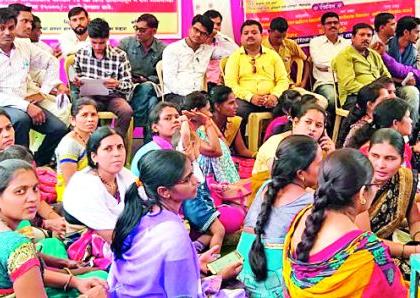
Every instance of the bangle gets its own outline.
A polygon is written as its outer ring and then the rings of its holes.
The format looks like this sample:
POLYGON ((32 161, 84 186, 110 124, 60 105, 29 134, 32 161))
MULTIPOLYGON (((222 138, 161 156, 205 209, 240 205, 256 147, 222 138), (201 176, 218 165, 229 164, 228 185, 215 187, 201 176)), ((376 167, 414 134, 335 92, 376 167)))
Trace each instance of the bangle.
POLYGON ((420 230, 419 230, 415 232, 412 237, 413 239, 414 241, 415 239, 416 235, 420 233, 420 230))
POLYGON ((49 218, 50 214, 55 213, 55 212, 56 211, 52 210, 46 215, 46 219, 52 219, 54 218, 49 218))
POLYGON ((401 253, 400 258, 404 258, 404 256, 405 244, 402 245, 402 249, 401 253))
POLYGON ((67 281, 64 286, 64 291, 66 291, 67 293, 68 288, 73 277, 73 275, 69 275, 69 277, 67 281))

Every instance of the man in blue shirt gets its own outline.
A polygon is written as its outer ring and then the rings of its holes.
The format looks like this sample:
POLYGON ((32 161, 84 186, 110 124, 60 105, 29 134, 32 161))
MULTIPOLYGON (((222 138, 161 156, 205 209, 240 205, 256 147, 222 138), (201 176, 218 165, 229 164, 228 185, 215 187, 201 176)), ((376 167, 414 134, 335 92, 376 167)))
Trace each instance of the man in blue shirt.
POLYGON ((158 21, 154 15, 150 14, 142 14, 136 21, 133 27, 135 31, 135 36, 126 37, 120 41, 119 48, 126 52, 132 68, 132 77, 133 83, 137 83, 133 96, 130 103, 134 111, 135 126, 146 126, 149 112, 157 103, 158 101, 154 86, 159 83, 155 67, 158 61, 162 60, 162 53, 166 45, 161 41, 154 37, 157 31, 158 25, 158 21))

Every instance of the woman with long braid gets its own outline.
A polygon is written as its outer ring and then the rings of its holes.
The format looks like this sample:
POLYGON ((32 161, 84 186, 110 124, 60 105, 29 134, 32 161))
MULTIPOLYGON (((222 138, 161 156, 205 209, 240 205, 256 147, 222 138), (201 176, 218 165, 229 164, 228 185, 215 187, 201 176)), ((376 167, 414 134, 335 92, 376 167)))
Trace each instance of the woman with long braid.
POLYGON ((281 275, 282 269, 281 259, 283 242, 291 222, 298 212, 313 201, 313 194, 306 192, 306 187, 315 187, 319 165, 322 159, 322 151, 319 145, 311 137, 302 135, 294 135, 286 138, 281 142, 277 150, 271 174, 272 178, 261 187, 247 214, 242 235, 238 246, 238 250, 244 258, 243 269, 238 278, 243 281, 251 297, 255 296, 262 297, 278 297, 282 295, 282 279, 281 275))
POLYGON ((355 220, 357 215, 369 209, 376 192, 376 187, 371 182, 373 178, 373 168, 368 159, 355 149, 344 149, 332 152, 321 165, 318 176, 318 188, 315 194, 313 206, 302 210, 295 219, 290 228, 285 240, 283 258, 283 274, 287 297, 407 297, 407 291, 401 273, 392 260, 389 249, 374 233, 362 231, 356 224, 355 220))

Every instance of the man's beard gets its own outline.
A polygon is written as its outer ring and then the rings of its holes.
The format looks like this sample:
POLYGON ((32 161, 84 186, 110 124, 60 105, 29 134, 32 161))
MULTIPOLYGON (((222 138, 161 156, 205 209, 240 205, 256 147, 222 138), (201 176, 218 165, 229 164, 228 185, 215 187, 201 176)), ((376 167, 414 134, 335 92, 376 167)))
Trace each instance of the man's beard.
POLYGON ((82 35, 87 31, 87 27, 75 27, 77 28, 72 28, 74 32, 78 35, 82 35))

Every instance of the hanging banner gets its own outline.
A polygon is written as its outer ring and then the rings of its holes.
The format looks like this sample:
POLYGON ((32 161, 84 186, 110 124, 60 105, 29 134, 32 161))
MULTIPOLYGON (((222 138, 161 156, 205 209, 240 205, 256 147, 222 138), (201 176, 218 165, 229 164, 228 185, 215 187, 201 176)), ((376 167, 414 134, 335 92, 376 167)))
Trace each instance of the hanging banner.
POLYGON ((373 25, 374 16, 381 12, 388 12, 394 14, 397 19, 405 15, 415 15, 415 0, 384 0, 380 1, 358 0, 328 1, 318 2, 307 0, 244 0, 245 19, 255 19, 261 22, 264 28, 268 29, 271 19, 280 16, 285 18, 289 23, 288 37, 294 39, 300 44, 307 44, 312 37, 323 34, 320 23, 320 18, 325 12, 332 11, 336 12, 340 16, 341 29, 345 37, 350 37, 350 33, 353 25, 362 22, 373 25))
MULTIPOLYGON (((159 21, 159 26, 156 38, 164 39, 181 38, 181 0, 24 0, 24 4, 32 7, 33 14, 38 16, 41 20, 42 24, 43 37, 54 38, 63 32, 71 29, 68 23, 68 19, 67 14, 70 9, 76 6, 84 7, 88 11, 90 19, 99 18, 105 19, 109 24, 111 28, 111 35, 129 35, 133 34, 133 26, 132 22, 138 18, 142 13, 150 13, 156 16, 159 21)), ((5 6, 19 1, 14 0, 1 0, 1 6, 5 6)))

